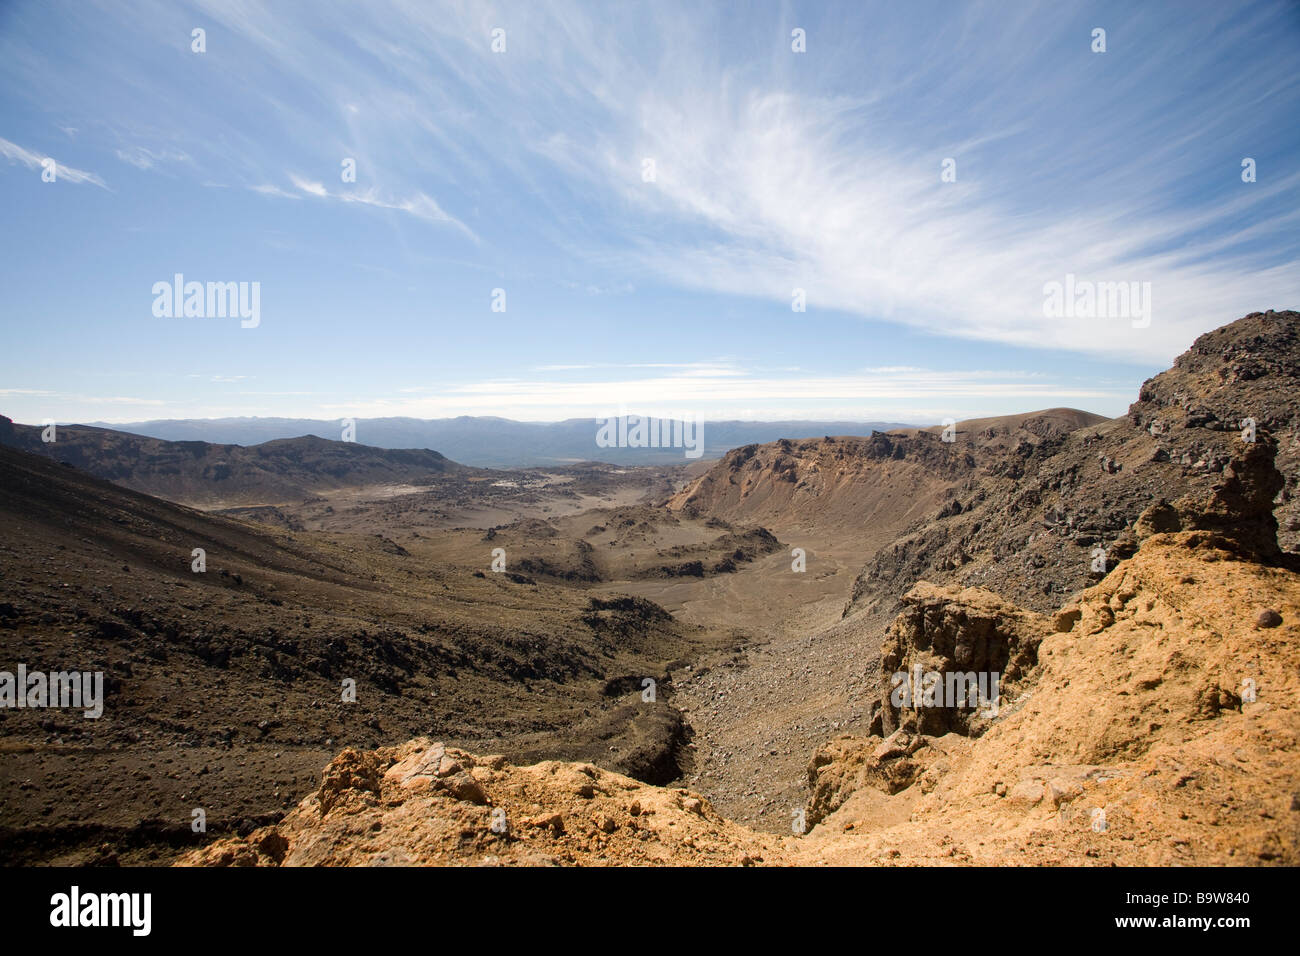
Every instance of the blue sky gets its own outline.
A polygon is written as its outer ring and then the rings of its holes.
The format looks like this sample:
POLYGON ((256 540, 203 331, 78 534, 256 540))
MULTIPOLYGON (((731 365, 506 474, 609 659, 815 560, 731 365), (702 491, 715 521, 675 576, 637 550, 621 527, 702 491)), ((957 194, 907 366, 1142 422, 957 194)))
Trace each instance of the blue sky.
POLYGON ((315 417, 488 414, 542 421, 628 410, 719 418, 822 418, 927 422, 1064 405, 1122 414, 1143 379, 1166 367, 1198 334, 1252 311, 1300 304, 1300 7, 1293 3, 730 3, 48 3, 0 2, 1 412, 25 422, 251 415, 315 417), (189 281, 260 283, 260 324, 248 329, 232 318, 155 317, 153 286, 179 272, 189 281), (1044 315, 1044 285, 1064 278, 1150 283, 1150 320, 1044 315), (1241 181, 1244 157, 1256 161, 1256 182, 1241 181), (807 52, 792 51, 792 30, 805 31, 807 52), (805 290, 807 311, 791 310, 794 288, 805 290), (42 181, 42 159, 55 160, 55 182, 42 181), (956 181, 941 181, 944 159, 955 159, 956 181), (506 290, 505 312, 490 309, 496 288, 506 290), (1097 27, 1106 30, 1106 52, 1092 52, 1097 27), (192 51, 194 29, 205 30, 206 51, 192 51), (356 160, 356 182, 340 175, 347 158, 356 160))

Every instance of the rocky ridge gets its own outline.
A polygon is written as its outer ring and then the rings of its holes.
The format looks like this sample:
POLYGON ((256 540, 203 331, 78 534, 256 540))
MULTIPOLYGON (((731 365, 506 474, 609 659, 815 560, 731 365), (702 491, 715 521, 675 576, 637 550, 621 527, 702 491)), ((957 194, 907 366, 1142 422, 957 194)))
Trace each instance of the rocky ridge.
POLYGON ((876 551, 856 581, 844 614, 851 615, 883 602, 892 607, 918 581, 988 588, 1027 608, 1045 613, 1135 551, 1134 523, 1150 506, 1187 495, 1208 493, 1238 449, 1266 432, 1275 441, 1282 482, 1273 492, 1280 547, 1294 550, 1300 523, 1294 491, 1300 468, 1300 397, 1300 312, 1254 313, 1202 336, 1169 370, 1147 381, 1126 416, 1039 440, 994 443, 959 424, 954 448, 969 447, 978 467, 964 483, 951 485, 946 502, 876 551))

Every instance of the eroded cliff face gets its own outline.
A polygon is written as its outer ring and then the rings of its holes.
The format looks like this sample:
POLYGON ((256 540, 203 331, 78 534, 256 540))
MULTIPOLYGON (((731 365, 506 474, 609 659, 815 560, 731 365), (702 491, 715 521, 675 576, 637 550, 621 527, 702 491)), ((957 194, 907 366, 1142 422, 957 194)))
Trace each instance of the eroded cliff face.
POLYGON ((955 666, 959 647, 992 647, 1006 657, 1012 679, 996 718, 977 724, 898 711, 899 727, 887 736, 843 737, 823 745, 811 760, 809 819, 820 823, 804 848, 840 862, 1216 864, 1296 863, 1300 827, 1300 626, 1300 578, 1267 538, 1279 477, 1272 465, 1274 444, 1262 440, 1240 446, 1212 488, 1161 507, 1139 524, 1140 550, 1047 619, 1028 615, 986 593, 919 586, 885 642, 889 661, 920 660, 940 668, 955 666))
POLYGON ((841 738, 822 747, 812 760, 809 818, 821 821, 808 842, 838 862, 1111 863, 1128 865, 1296 863, 1300 817, 1300 753, 1297 743, 1300 646, 1300 579, 1292 570, 1264 565, 1221 547, 1210 532, 1178 532, 1149 536, 1137 554, 1065 607, 1038 645, 1039 667, 1023 692, 980 737, 896 733, 889 738, 841 738))

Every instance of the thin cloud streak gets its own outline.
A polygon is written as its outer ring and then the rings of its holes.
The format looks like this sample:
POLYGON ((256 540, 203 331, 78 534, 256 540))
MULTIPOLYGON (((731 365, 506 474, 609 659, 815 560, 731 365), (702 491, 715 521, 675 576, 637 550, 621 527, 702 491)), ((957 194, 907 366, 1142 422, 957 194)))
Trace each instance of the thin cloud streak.
POLYGON ((19 162, 33 170, 42 169, 45 160, 54 160, 55 182, 64 181, 76 184, 88 183, 107 190, 107 185, 97 174, 75 168, 59 162, 51 157, 41 155, 28 150, 6 139, 0 138, 0 155, 12 163, 19 162))
MULTIPOLYGON (((453 225, 477 243, 480 239, 463 223, 446 213, 433 198, 422 192, 403 199, 390 199, 382 197, 374 187, 362 190, 342 191, 331 191, 321 183, 309 180, 296 174, 290 174, 289 178, 295 188, 311 197, 403 212, 421 220, 432 223, 445 223, 453 225)), ((291 198, 299 198, 286 193, 273 186, 251 187, 262 194, 279 197, 287 195, 291 198)))

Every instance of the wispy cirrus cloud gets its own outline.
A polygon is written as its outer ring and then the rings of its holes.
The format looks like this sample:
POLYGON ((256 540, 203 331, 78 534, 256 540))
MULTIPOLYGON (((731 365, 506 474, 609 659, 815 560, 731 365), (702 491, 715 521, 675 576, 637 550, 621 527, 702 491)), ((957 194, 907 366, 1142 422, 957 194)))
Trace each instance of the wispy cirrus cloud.
MULTIPOLYGON (((1261 101, 1297 102, 1295 80, 1214 84, 1224 64, 1214 45, 1281 27, 1282 8, 1264 3, 1237 18, 1206 5, 1201 21, 1172 28, 1160 11, 1101 10, 1125 44, 1108 54, 1091 54, 1085 29, 1051 5, 936 7, 933 18, 835 8, 809 23, 814 45, 805 56, 792 55, 779 15, 759 22, 771 34, 748 61, 710 55, 719 12, 670 5, 597 14, 578 3, 545 7, 426 9, 400 4, 356 41, 387 64, 384 83, 340 58, 322 37, 308 47, 319 59, 277 42, 276 15, 265 9, 232 20, 328 101, 346 101, 349 133, 369 144, 428 142, 467 181, 507 177, 515 189, 537 186, 533 201, 554 212, 553 240, 573 258, 687 289, 786 303, 802 288, 812 309, 852 313, 944 336, 1101 355, 1133 362, 1167 362, 1197 334, 1253 309, 1283 306, 1300 298, 1300 171, 1274 148, 1271 175, 1251 184, 1240 180, 1238 162, 1274 139, 1261 101), (1069 273, 1086 280, 1150 283, 1152 322, 1048 317, 1043 287, 1069 273), (843 36, 889 36, 868 63, 850 59, 843 36), (507 55, 493 57, 485 37, 499 20, 515 40, 507 55), (956 182, 940 180, 943 160, 955 163, 956 182), (640 175, 646 159, 655 162, 653 183, 640 175), (663 45, 676 51, 671 58, 644 55, 663 45), (935 54, 918 60, 918 44, 935 54)), ((620 283, 590 282, 587 289, 620 288, 620 283)))
POLYGON ((295 188, 301 192, 314 197, 321 198, 329 198, 329 192, 322 183, 308 180, 292 173, 289 178, 295 188))
POLYGON ((291 7, 203 2, 202 12, 257 55, 223 77, 227 94, 279 123, 296 142, 321 144, 302 158, 354 157, 365 174, 354 188, 329 187, 318 175, 290 174, 291 189, 266 184, 272 153, 220 118, 229 135, 192 141, 234 171, 260 169, 248 187, 273 199, 299 196, 395 211, 429 223, 445 223, 495 252, 510 239, 504 222, 601 274, 573 285, 595 295, 636 288, 627 278, 730 296, 786 303, 801 288, 811 309, 844 312, 950 337, 1095 354, 1133 362, 1168 361, 1198 333, 1252 309, 1283 305, 1300 297, 1300 172, 1273 135, 1272 113, 1299 100, 1296 80, 1255 73, 1229 85, 1215 82, 1238 45, 1286 25, 1282 5, 1261 3, 1237 16, 1206 3, 1197 20, 1172 24, 1164 11, 1099 5, 1116 41, 1106 55, 1089 52, 1087 30, 1053 4, 934 6, 930 15, 835 6, 800 16, 811 42, 805 55, 789 50, 789 16, 773 9, 739 26, 724 10, 669 3, 598 11, 582 4, 426 7, 396 2, 365 18, 346 5, 319 4, 307 22, 291 7), (1151 325, 1044 316, 1044 287, 1069 273, 1088 280, 1151 283, 1151 325), (481 212, 493 235, 434 196, 497 198, 496 206, 481 212), (1257 183, 1241 183, 1237 162, 1268 148, 1257 183), (859 34, 886 38, 868 60, 850 55, 859 34), (493 54, 488 37, 497 25, 507 30, 508 52, 493 54), (734 55, 719 55, 713 38, 734 33, 734 55), (955 162, 956 182, 941 182, 941 162, 955 162), (646 159, 656 164, 653 183, 640 176, 646 159), (317 109, 292 108, 289 93, 317 109))
POLYGON ((682 369, 684 374, 729 375, 738 375, 744 373, 730 363, 720 362, 689 362, 671 363, 667 362, 651 363, 624 363, 607 362, 603 363, 569 364, 556 364, 536 366, 535 371, 568 371, 606 369, 682 369))
MULTIPOLYGON (((557 133, 535 144, 539 153, 576 180, 614 193, 636 227, 622 253, 649 272, 691 289, 790 303, 795 288, 806 293, 809 313, 829 309, 900 323, 938 335, 1158 362, 1172 358, 1198 334, 1251 310, 1289 306, 1300 297, 1300 172, 1294 162, 1275 163, 1267 181, 1243 182, 1239 162, 1275 138, 1266 126, 1252 127, 1252 107, 1264 96, 1297 101, 1296 82, 1214 88, 1208 79, 1221 66, 1208 57, 1190 57, 1141 14, 1126 20, 1128 42, 1141 47, 1142 61, 1091 54, 1083 43, 1065 67, 1052 44, 1073 23, 1039 7, 1005 19, 992 8, 973 6, 936 22, 931 43, 942 50, 961 33, 982 35, 957 55, 901 64, 892 42, 849 93, 828 93, 796 83, 770 83, 737 69, 707 78, 690 34, 683 38, 672 68, 648 78, 630 71, 622 84, 593 50, 587 65, 636 106, 616 113, 590 138, 557 133), (1044 316, 1044 287, 1069 273, 1086 280, 1150 283, 1152 323, 1044 316), (1160 81, 1161 63, 1174 63, 1215 93, 1191 93, 1194 83, 1160 81), (922 93, 927 86, 978 102, 979 113, 954 108, 954 99, 922 93), (636 174, 643 159, 655 162, 652 183, 636 174), (941 163, 953 160, 957 180, 941 182, 941 163), (1068 103, 1073 122, 1057 118, 1068 103), (1111 134, 1124 130, 1122 149, 1111 134)), ((1213 16, 1178 39, 1222 38, 1227 28, 1213 16)), ((810 54, 786 61, 828 73, 828 61, 810 54)), ((586 256, 614 255, 609 247, 580 242, 586 256)), ((1256 28, 1282 11, 1261 6, 1255 12, 1256 28)))
POLYGON ((21 163, 32 170, 43 169, 46 160, 53 160, 56 178, 56 182, 60 180, 77 184, 88 183, 107 190, 107 186, 101 177, 96 174, 63 164, 54 159, 26 149, 6 139, 0 138, 0 156, 14 163, 21 163))
MULTIPOLYGON (((299 192, 310 197, 403 212, 421 220, 432 223, 445 223, 454 226, 477 243, 479 238, 463 223, 445 212, 433 198, 422 192, 418 192, 407 198, 390 198, 382 196, 376 187, 330 190, 322 183, 294 174, 289 174, 290 181, 299 192)), ((266 195, 295 197, 272 186, 260 186, 253 189, 266 195)))
MULTIPOLYGON (((1050 200, 1029 213, 978 183, 944 185, 939 180, 940 147, 924 151, 902 141, 872 147, 843 138, 835 120, 841 104, 779 96, 747 99, 737 104, 690 102, 694 116, 650 124, 646 151, 665 157, 654 187, 623 186, 628 201, 695 226, 708 237, 667 242, 648 236, 633 253, 647 268, 693 288, 790 302, 793 289, 805 290, 809 310, 832 309, 909 324, 937 334, 1075 351, 1168 360, 1200 333, 1244 312, 1293 303, 1300 299, 1300 275, 1294 240, 1285 236, 1299 220, 1287 201, 1300 195, 1300 173, 1242 187, 1241 196, 1211 199, 1192 209, 1142 210, 1129 195, 1100 197, 1092 207, 1050 200), (1128 316, 1105 319, 1047 318, 1043 310, 1045 285, 1069 274, 1088 280, 1150 283, 1153 316, 1149 326, 1135 327, 1128 316), (1283 247, 1261 253, 1254 241, 1267 233, 1283 239, 1283 247)), ((609 182, 617 170, 609 166, 594 175, 609 182)), ((1043 183, 1025 182, 1025 191, 1047 191, 1043 183)), ((668 109, 661 101, 648 108, 662 115, 668 109)))
POLYGON ((192 158, 184 151, 167 148, 152 149, 144 146, 133 146, 114 151, 118 158, 124 162, 141 170, 148 170, 165 163, 174 163, 189 162, 192 158))
POLYGON ((272 184, 261 184, 248 187, 253 192, 272 197, 298 200, 303 197, 299 194, 290 192, 272 184))

